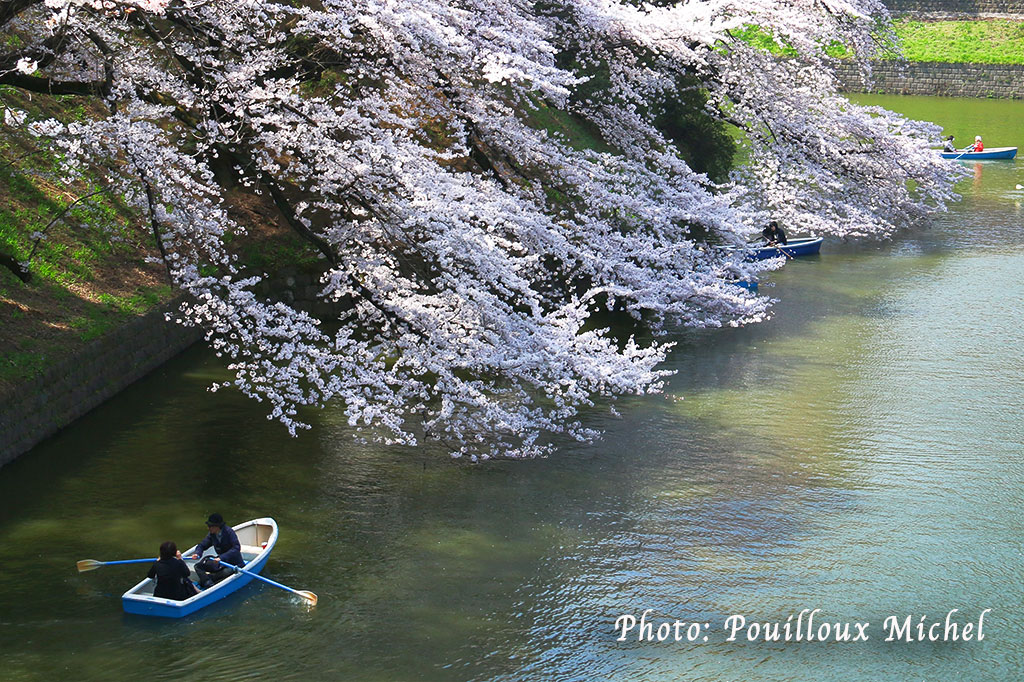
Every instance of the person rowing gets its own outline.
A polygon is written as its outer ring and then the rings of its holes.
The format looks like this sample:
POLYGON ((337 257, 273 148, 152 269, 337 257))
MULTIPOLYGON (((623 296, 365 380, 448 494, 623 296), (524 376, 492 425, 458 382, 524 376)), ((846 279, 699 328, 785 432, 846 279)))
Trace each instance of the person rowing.
POLYGON ((192 558, 201 560, 195 564, 195 570, 198 575, 201 589, 206 589, 226 578, 232 574, 232 569, 227 566, 243 566, 245 562, 241 553, 241 545, 235 532, 230 526, 226 525, 222 516, 218 512, 210 515, 207 521, 208 535, 196 545, 192 558), (217 556, 202 556, 205 550, 212 546, 217 556))
POLYGON ((773 220, 767 224, 769 225, 762 230, 762 234, 768 246, 786 245, 788 242, 784 231, 779 226, 777 221, 773 220))

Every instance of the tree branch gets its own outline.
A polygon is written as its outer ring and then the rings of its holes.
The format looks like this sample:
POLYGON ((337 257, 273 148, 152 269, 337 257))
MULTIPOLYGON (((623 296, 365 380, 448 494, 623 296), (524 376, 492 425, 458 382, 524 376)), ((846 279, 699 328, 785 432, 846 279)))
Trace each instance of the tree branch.
POLYGON ((176 284, 171 268, 166 248, 163 242, 163 238, 156 215, 156 201, 152 186, 145 172, 135 164, 134 165, 138 170, 140 178, 144 186, 147 202, 148 211, 150 219, 151 228, 154 234, 159 251, 167 270, 169 281, 173 288, 176 284))
POLYGON ((6 25, 9 21, 28 8, 34 5, 41 4, 44 0, 0 0, 0 26, 6 25))
POLYGON ((39 233, 40 236, 34 242, 33 247, 26 261, 30 263, 45 233, 59 220, 71 210, 74 206, 83 201, 94 196, 107 192, 110 188, 104 188, 77 198, 72 202, 59 214, 52 219, 39 233))
POLYGON ((90 81, 86 82, 74 81, 56 81, 49 78, 26 75, 16 71, 0 75, 0 84, 8 85, 40 94, 60 95, 95 96, 102 94, 107 84, 103 81, 90 81))
POLYGON ((23 282, 28 283, 32 277, 31 272, 24 268, 18 260, 12 256, 4 252, 0 252, 0 265, 4 266, 23 282))

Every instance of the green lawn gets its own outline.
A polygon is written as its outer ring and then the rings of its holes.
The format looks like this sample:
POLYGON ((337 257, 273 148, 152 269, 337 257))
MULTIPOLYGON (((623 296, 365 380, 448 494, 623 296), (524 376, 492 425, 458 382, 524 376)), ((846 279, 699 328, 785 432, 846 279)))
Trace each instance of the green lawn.
MULTIPOLYGON (((925 22, 907 19, 895 19, 893 28, 901 43, 907 60, 914 62, 979 63, 1002 64, 1024 64, 1024 20, 994 19, 925 22)), ((732 33, 749 44, 778 55, 792 55, 794 50, 757 26, 747 26, 732 33)), ((830 55, 842 58, 850 55, 839 42, 823 46, 830 55)))
POLYGON ((926 22, 907 20, 896 20, 894 28, 903 46, 906 58, 910 61, 931 62, 1012 64, 1024 64, 1024 21, 1000 19, 998 20, 946 21, 926 22))

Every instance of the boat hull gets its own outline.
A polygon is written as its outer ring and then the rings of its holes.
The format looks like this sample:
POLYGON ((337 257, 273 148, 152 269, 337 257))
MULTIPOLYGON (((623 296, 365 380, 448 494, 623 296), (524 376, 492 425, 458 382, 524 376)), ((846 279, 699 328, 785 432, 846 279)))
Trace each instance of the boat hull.
POLYGON ((967 160, 983 160, 1006 159, 1014 159, 1017 153, 1017 147, 1002 147, 988 149, 978 152, 941 152, 941 157, 946 159, 967 160))
MULTIPOLYGON (((122 605, 125 612, 140 615, 173 618, 180 618, 191 614, 237 591, 252 581, 253 577, 237 571, 231 576, 213 586, 186 600, 181 601, 152 597, 153 581, 147 578, 122 595, 122 605)), ((234 528, 241 538, 255 534, 256 545, 248 545, 243 541, 243 555, 246 559, 245 570, 255 573, 261 573, 277 540, 278 532, 276 522, 270 518, 262 518, 246 522, 234 528), (246 552, 247 547, 258 552, 246 552), (268 537, 265 541, 260 542, 263 537, 268 537), (254 531, 252 526, 259 526, 254 531)), ((186 557, 195 550, 194 546, 183 553, 186 557)))
POLYGON ((759 247, 751 249, 750 254, 745 258, 749 260, 764 260, 781 256, 796 257, 811 255, 819 253, 824 238, 810 238, 792 239, 785 245, 759 247))

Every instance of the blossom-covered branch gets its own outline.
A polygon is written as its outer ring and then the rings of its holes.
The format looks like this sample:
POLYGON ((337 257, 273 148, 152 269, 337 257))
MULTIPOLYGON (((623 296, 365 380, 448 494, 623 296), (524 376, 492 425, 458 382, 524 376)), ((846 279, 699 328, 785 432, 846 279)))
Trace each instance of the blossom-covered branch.
POLYGON ((0 24, 22 44, 0 59, 0 82, 27 91, 95 97, 108 113, 83 122, 35 121, 33 132, 60 151, 69 169, 104 166, 112 189, 133 198, 150 223, 173 282, 191 295, 180 321, 203 326, 214 349, 230 358, 237 388, 263 402, 292 432, 304 426, 298 408, 338 401, 352 424, 387 442, 416 444, 423 436, 450 439, 455 454, 521 456, 546 453, 553 433, 586 440, 594 435, 578 414, 597 397, 658 391, 666 374, 659 367, 671 345, 659 338, 677 325, 738 325, 765 319, 769 301, 729 284, 754 268, 718 245, 739 245, 769 217, 824 234, 885 235, 949 201, 952 171, 927 150, 938 130, 838 98, 822 45, 836 39, 864 52, 875 45, 870 14, 884 10, 872 0, 849 2, 692 2, 660 8, 600 0, 559 0, 541 5, 513 0, 328 0, 290 4, 269 0, 10 0, 0 3, 0 24), (297 309, 256 295, 260 273, 249 272, 229 249, 230 237, 245 231, 225 209, 224 168, 240 186, 269 195, 289 226, 323 258, 322 298, 347 302, 341 317, 326 324, 297 309), (709 115, 743 130, 748 161, 724 186, 693 170, 653 120, 682 81, 701 86, 709 115), (582 150, 530 121, 537 107, 563 111, 593 126, 610 151, 582 150), (792 47, 796 56, 782 60, 734 39, 732 29, 755 24, 792 47), (632 320, 642 339, 594 323, 602 309, 632 320))

